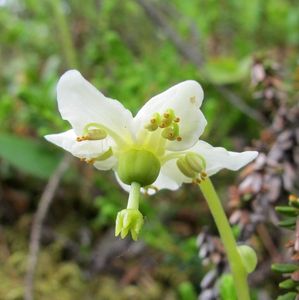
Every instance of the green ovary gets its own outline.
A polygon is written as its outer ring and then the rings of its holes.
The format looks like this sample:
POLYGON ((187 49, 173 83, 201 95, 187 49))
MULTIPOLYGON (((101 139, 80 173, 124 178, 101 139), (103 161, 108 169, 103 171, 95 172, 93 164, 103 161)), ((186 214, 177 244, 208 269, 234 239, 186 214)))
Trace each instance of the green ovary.
POLYGON ((131 149, 125 152, 124 152, 119 155, 119 159, 117 173, 122 182, 126 184, 130 185, 134 182, 138 183, 142 186, 146 186, 152 184, 157 178, 159 174, 161 166, 159 160, 152 152, 142 149, 131 149))

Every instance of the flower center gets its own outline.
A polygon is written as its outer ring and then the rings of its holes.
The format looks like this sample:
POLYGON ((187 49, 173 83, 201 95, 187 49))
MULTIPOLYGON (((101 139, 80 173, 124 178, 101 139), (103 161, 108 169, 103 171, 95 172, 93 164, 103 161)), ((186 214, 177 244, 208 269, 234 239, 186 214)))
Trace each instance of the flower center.
POLYGON ((142 149, 130 149, 130 150, 120 153, 118 158, 118 162, 117 173, 122 182, 130 185, 135 181, 143 187, 152 184, 157 178, 159 174, 161 166, 159 160, 152 152, 142 149))
POLYGON ((173 141, 181 141, 182 139, 179 134, 179 127, 178 123, 180 122, 180 118, 176 116, 174 110, 172 109, 168 109, 161 115, 158 113, 154 113, 151 118, 150 121, 145 127, 148 131, 153 132, 157 130, 162 129, 161 134, 162 137, 168 140, 173 141))

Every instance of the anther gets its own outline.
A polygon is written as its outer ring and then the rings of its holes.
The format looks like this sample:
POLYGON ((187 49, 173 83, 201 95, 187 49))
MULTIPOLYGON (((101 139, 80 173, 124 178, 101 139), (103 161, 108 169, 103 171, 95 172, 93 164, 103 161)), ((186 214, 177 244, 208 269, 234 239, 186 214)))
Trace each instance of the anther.
POLYGON ((178 123, 179 121, 180 123, 180 118, 178 117, 177 116, 174 120, 174 122, 178 123))
POLYGON ((207 178, 207 173, 203 171, 201 172, 201 176, 205 178, 206 176, 207 178))
POLYGON ((145 127, 144 128, 150 131, 155 131, 159 126, 161 122, 161 117, 159 113, 154 113, 151 118, 149 124, 145 125, 145 127))
POLYGON ((182 142, 182 137, 178 136, 177 138, 176 136, 176 140, 180 142, 181 140, 182 142))
POLYGON ((197 184, 199 184, 203 181, 201 179, 197 178, 195 180, 197 184))

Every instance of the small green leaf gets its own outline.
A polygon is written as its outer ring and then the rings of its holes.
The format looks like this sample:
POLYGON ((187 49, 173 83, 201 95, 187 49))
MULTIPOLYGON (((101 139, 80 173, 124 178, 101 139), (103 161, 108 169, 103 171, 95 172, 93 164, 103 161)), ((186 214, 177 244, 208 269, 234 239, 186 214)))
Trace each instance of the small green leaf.
POLYGON ((296 284, 292 279, 288 279, 283 281, 279 284, 279 287, 285 289, 289 289, 293 288, 296 284))
POLYGON ((296 224, 297 218, 295 217, 290 217, 284 220, 279 222, 278 224, 281 228, 282 227, 290 229, 294 229, 296 224))
POLYGON ((297 293, 295 292, 291 292, 287 293, 278 297, 277 300, 295 300, 297 295, 297 293))
POLYGON ((299 269, 298 265, 292 264, 272 264, 271 269, 274 271, 282 273, 291 273, 299 269))
POLYGON ((298 209, 294 208, 295 207, 283 206, 279 206, 275 207, 275 210, 280 213, 285 215, 292 216, 294 217, 298 215, 298 209))

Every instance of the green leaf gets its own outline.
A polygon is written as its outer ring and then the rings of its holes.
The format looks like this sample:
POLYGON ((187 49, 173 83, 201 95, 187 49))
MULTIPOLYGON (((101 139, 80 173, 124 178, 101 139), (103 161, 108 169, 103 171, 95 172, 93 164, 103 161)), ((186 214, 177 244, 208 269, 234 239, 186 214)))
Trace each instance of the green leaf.
POLYGON ((0 136, 0 157, 21 171, 27 174, 41 178, 45 179, 49 178, 57 166, 61 158, 61 154, 57 152, 51 151, 42 143, 35 141, 31 139, 18 136, 10 134, 6 134, 2 133, 0 136))
POLYGON ((298 209, 297 209, 293 207, 285 206, 278 206, 274 208, 276 209, 275 210, 280 213, 286 215, 290 216, 294 216, 294 217, 298 215, 298 209))
POLYGON ((290 229, 294 229, 296 224, 297 218, 295 217, 292 217, 288 218, 284 220, 279 222, 278 224, 281 228, 282 227, 290 229))
POLYGON ((235 287, 234 284, 233 278, 231 274, 224 274, 220 279, 219 288, 221 300, 238 300, 235 287))
POLYGON ((298 270, 299 266, 294 264, 272 264, 271 269, 274 271, 282 273, 291 273, 297 270, 298 270))
POLYGON ((297 293, 295 292, 291 292, 287 293, 278 297, 277 300, 295 300, 297 295, 297 293))
POLYGON ((180 283, 178 287, 178 290, 180 297, 181 300, 195 300, 197 299, 197 295, 195 290, 193 286, 190 282, 185 281, 185 282, 180 283))
POLYGON ((293 288, 296 284, 292 279, 288 279, 286 280, 285 280, 279 283, 279 287, 285 289, 289 289, 293 288))

